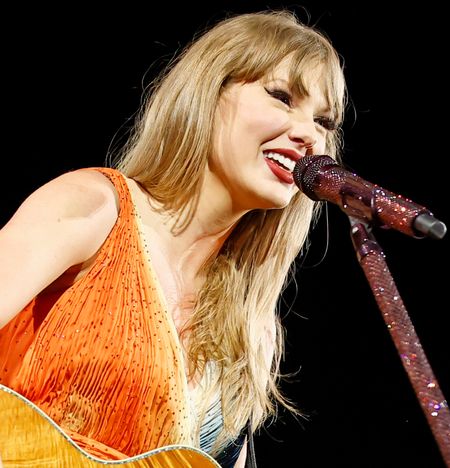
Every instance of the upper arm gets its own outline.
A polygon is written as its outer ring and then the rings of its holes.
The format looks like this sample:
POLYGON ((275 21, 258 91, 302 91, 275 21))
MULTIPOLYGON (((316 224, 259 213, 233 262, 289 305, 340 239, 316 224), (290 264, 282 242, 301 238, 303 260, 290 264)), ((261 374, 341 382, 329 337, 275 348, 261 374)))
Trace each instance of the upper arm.
POLYGON ((28 302, 69 268, 85 261, 95 254, 106 238, 117 218, 118 207, 115 189, 105 176, 95 171, 80 170, 63 174, 44 185, 31 194, 22 204, 9 221, 0 231, 0 328, 13 318, 28 302))

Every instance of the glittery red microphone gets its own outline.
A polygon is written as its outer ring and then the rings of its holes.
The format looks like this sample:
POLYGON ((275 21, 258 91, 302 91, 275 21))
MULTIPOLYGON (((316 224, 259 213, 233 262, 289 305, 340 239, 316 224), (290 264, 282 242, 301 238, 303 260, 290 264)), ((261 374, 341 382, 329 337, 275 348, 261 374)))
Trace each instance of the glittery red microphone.
POLYGON ((297 161, 293 174, 295 183, 304 194, 316 201, 328 201, 338 205, 347 215, 370 223, 376 226, 391 228, 417 238, 428 236, 435 239, 442 239, 446 232, 446 227, 443 222, 435 218, 428 209, 410 200, 367 181, 345 169, 329 156, 325 155, 304 157, 297 161))

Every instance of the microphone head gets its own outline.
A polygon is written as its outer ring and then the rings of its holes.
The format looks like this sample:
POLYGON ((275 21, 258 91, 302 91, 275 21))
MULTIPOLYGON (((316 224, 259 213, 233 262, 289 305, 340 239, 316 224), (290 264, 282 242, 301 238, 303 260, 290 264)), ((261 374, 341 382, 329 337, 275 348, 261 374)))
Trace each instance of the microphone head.
POLYGON ((321 168, 325 166, 338 165, 334 159, 327 155, 311 155, 309 156, 304 156, 298 160, 294 168, 293 175, 294 181, 301 191, 310 198, 315 201, 320 201, 321 199, 315 194, 314 185, 316 178, 321 168))

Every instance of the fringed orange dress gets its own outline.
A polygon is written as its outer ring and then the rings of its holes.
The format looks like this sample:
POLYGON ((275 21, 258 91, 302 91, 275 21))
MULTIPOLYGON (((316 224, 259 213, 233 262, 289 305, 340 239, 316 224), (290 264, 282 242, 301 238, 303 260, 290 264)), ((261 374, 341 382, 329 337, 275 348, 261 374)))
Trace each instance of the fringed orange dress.
POLYGON ((116 223, 101 248, 95 261, 86 275, 56 296, 42 293, 32 300, 0 333, 0 382, 28 398, 52 418, 77 444, 88 452, 103 459, 118 459, 132 456, 169 444, 193 444, 191 437, 192 417, 180 343, 172 318, 166 309, 162 291, 154 272, 140 232, 139 220, 124 177, 117 170, 106 168, 94 168, 108 176, 116 188, 120 199, 120 211, 116 223))

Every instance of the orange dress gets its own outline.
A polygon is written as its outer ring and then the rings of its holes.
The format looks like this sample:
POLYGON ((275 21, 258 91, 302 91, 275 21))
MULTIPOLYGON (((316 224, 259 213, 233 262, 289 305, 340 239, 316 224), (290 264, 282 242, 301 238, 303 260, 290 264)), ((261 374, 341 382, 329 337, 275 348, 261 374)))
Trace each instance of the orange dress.
POLYGON ((6 326, 0 331, 0 383, 15 390, 33 402, 52 418, 77 444, 90 453, 103 459, 118 459, 139 454, 158 447, 173 444, 194 444, 190 437, 193 418, 189 403, 189 396, 180 342, 171 316, 166 309, 162 291, 151 265, 140 228, 140 224, 125 178, 117 170, 106 168, 95 168, 109 177, 118 192, 120 203, 119 216, 88 273, 71 286, 57 294, 39 294, 6 326))

